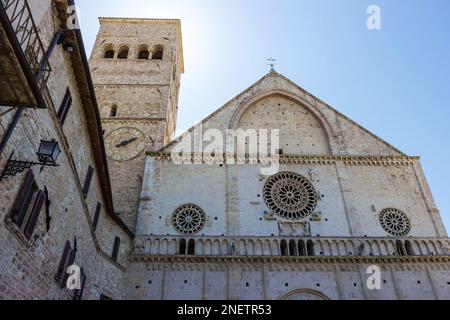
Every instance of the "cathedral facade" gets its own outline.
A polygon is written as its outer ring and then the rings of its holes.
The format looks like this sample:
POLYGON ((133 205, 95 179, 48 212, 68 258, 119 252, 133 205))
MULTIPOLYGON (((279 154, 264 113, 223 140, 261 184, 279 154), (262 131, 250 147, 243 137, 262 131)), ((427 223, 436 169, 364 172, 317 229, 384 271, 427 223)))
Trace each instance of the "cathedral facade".
POLYGON ((450 242, 418 158, 409 156, 365 129, 273 69, 256 82, 186 132, 175 138, 180 82, 184 69, 181 22, 173 19, 100 18, 100 29, 89 62, 86 56, 80 30, 71 28, 68 17, 73 0, 48 0, 42 1, 9 0, 0 2, 0 85, 0 299, 30 299, 245 300, 450 299, 450 242), (81 267, 81 288, 74 290, 66 286, 69 266, 81 267), (58 146, 59 154, 42 157, 41 147, 44 142, 58 146), (18 24, 14 8, 20 8, 24 21, 18 24), (22 43, 24 29, 34 41, 22 43))
POLYGON ((127 297, 134 299, 450 299, 448 254, 449 246, 447 235, 417 157, 410 157, 368 131, 272 69, 268 74, 175 140, 171 139, 175 126, 180 75, 183 71, 180 23, 176 20, 100 18, 101 28, 90 61, 98 100, 102 110, 106 144, 117 209, 130 204, 135 237, 127 278, 127 297), (373 270, 379 271, 379 285, 371 286, 373 270), (213 143, 211 131, 225 140, 213 143), (263 142, 268 148, 264 158, 260 153, 263 142), (266 159, 277 170, 268 173, 266 159))

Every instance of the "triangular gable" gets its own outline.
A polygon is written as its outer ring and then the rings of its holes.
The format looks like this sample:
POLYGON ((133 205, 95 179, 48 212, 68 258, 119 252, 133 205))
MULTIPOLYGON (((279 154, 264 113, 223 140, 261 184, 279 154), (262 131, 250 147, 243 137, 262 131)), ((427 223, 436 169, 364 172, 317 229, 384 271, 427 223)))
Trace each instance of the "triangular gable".
MULTIPOLYGON (((214 112, 200 121, 204 130, 212 128, 222 130, 228 129, 229 124, 239 108, 248 101, 257 96, 277 89, 299 97, 303 104, 307 104, 322 117, 330 128, 330 134, 329 138, 335 146, 333 149, 333 155, 346 156, 404 156, 405 154, 393 146, 361 126, 318 98, 306 91, 286 77, 272 70, 251 86, 230 100, 225 104, 214 112)), ((167 153, 171 151, 173 147, 194 130, 195 126, 193 126, 157 152, 160 153, 167 153)))

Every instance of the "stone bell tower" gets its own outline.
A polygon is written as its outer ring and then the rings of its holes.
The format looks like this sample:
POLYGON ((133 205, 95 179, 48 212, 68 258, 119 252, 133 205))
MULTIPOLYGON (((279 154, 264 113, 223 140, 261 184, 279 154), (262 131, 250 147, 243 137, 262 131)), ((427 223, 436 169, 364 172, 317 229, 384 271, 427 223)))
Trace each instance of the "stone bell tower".
POLYGON ((131 229, 135 229, 136 217, 138 209, 146 151, 156 151, 172 140, 175 134, 177 115, 180 77, 184 70, 180 20, 163 19, 100 18, 100 29, 90 59, 90 66, 101 116, 112 187, 115 211, 131 229))

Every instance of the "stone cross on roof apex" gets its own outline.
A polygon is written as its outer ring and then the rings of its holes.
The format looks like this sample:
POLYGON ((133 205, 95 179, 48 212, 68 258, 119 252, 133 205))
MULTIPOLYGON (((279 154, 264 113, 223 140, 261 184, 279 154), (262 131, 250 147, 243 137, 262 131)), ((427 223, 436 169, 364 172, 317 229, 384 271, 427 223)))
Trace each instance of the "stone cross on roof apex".
POLYGON ((275 69, 274 68, 276 64, 275 61, 276 63, 276 59, 275 59, 271 57, 272 58, 270 58, 266 60, 270 63, 267 64, 271 67, 270 72, 271 73, 276 73, 275 69))

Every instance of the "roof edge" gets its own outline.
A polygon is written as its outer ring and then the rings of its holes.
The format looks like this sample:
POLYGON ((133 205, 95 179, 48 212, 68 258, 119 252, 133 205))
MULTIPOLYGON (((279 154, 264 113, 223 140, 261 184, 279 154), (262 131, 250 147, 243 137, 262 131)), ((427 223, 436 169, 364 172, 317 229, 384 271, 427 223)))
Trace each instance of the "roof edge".
MULTIPOLYGON (((101 185, 102 194, 106 203, 105 204, 106 212, 129 237, 133 239, 135 235, 122 220, 122 219, 115 214, 113 204, 111 186, 105 148, 103 138, 100 114, 95 94, 95 92, 87 58, 84 43, 80 29, 75 29, 73 31, 78 49, 77 51, 79 54, 83 71, 88 91, 89 101, 91 105, 94 116, 94 122, 95 128, 91 128, 95 133, 95 138, 98 142, 100 154, 96 160, 96 164, 101 166, 101 169, 103 177, 101 185)), ((69 6, 75 4, 74 0, 68 0, 67 2, 69 6)), ((73 68, 77 66, 77 64, 72 64, 73 68)))
POLYGON ((157 21, 166 22, 164 21, 171 22, 181 22, 181 20, 177 18, 150 18, 130 17, 107 17, 103 16, 98 18, 100 20, 108 20, 112 21, 117 20, 127 20, 134 21, 138 20, 149 21, 157 21))

